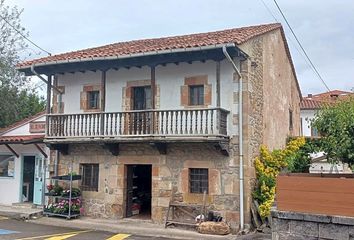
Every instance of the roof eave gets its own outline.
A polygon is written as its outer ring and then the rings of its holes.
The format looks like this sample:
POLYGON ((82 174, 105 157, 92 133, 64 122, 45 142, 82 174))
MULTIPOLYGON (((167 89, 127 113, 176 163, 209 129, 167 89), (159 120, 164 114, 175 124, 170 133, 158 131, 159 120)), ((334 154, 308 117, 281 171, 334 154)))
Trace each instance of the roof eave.
POLYGON ((96 61, 102 61, 133 58, 140 57, 158 55, 177 53, 201 51, 215 49, 225 47, 223 46, 230 47, 235 47, 242 53, 244 57, 248 57, 248 55, 240 49, 238 47, 235 43, 224 43, 222 44, 217 44, 197 47, 187 48, 180 48, 165 50, 154 51, 138 53, 122 55, 109 56, 105 57, 83 58, 71 59, 56 61, 52 61, 40 63, 35 63, 31 65, 16 67, 17 70, 23 72, 28 71, 32 66, 36 67, 40 67, 54 65, 70 63, 78 63, 96 61))

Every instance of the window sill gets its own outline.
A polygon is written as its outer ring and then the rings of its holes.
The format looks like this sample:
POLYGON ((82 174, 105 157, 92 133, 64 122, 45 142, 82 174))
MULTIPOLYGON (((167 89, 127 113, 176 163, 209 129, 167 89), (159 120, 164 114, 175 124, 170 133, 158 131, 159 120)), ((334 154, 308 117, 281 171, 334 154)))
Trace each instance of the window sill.
POLYGON ((0 180, 3 179, 13 179, 16 177, 12 176, 0 176, 0 180))

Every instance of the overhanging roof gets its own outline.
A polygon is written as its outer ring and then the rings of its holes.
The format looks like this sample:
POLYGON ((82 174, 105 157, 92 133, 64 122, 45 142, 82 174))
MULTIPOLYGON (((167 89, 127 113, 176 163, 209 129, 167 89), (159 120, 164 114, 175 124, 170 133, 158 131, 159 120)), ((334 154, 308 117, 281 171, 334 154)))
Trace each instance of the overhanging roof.
MULTIPOLYGON (((101 57, 78 59, 72 59, 48 62, 33 63, 36 71, 39 74, 45 74, 47 75, 68 72, 72 72, 92 70, 103 70, 125 68, 162 65, 170 63, 174 63, 200 61, 205 61, 209 60, 220 61, 224 59, 225 57, 222 51, 222 47, 226 46, 230 56, 246 58, 248 56, 232 43, 228 44, 220 44, 211 46, 207 46, 184 49, 175 49, 158 51, 141 53, 118 56, 101 57)), ((31 66, 25 66, 16 68, 20 71, 23 72, 28 76, 33 75, 31 71, 31 66)))
POLYGON ((44 135, 22 135, 20 136, 0 136, 0 145, 5 144, 25 144, 38 143, 42 143, 44 138, 44 135))

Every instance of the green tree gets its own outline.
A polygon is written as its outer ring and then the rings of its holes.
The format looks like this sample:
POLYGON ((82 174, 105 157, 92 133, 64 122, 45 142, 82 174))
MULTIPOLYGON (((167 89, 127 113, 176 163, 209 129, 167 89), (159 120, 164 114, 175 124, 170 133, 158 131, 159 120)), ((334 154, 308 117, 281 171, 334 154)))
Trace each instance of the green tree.
POLYGON ((28 36, 28 34, 24 28, 20 25, 20 16, 23 10, 20 10, 16 7, 10 7, 5 4, 5 0, 0 0, 0 83, 0 128, 3 127, 34 114, 43 110, 45 103, 42 97, 37 96, 35 92, 31 90, 27 81, 15 68, 16 64, 21 60, 19 53, 24 53, 28 47, 23 36, 28 36))
POLYGON ((21 26, 20 21, 20 16, 23 10, 19 10, 16 6, 12 7, 5 5, 5 0, 0 0, 0 34, 1 32, 0 41, 0 86, 8 85, 13 86, 19 87, 24 85, 26 81, 15 68, 16 64, 20 61, 19 53, 25 51, 28 47, 23 36, 28 36, 28 32, 21 26))
POLYGON ((312 127, 315 127, 321 135, 320 146, 321 144, 321 149, 327 153, 327 159, 338 161, 342 161, 350 165, 354 165, 354 98, 348 98, 350 99, 342 100, 335 104, 324 106, 316 115, 316 117, 312 124, 312 127))

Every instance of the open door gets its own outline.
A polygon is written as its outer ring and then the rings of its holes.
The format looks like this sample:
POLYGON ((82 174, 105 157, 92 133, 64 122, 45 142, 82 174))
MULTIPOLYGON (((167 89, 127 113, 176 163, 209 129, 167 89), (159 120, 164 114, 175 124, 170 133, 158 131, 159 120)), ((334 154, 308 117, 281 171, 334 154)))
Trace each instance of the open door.
POLYGON ((35 161, 35 166, 34 183, 33 202, 33 203, 38 205, 42 205, 43 193, 43 189, 44 171, 44 158, 39 156, 36 156, 35 161))
POLYGON ((127 165, 127 192, 126 209, 126 217, 131 217, 132 215, 133 196, 133 165, 127 165))
POLYGON ((146 220, 151 219, 152 185, 152 165, 147 165, 140 164, 136 165, 127 165, 127 186, 126 217, 131 217, 140 219, 144 219, 146 220))

